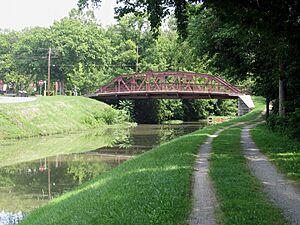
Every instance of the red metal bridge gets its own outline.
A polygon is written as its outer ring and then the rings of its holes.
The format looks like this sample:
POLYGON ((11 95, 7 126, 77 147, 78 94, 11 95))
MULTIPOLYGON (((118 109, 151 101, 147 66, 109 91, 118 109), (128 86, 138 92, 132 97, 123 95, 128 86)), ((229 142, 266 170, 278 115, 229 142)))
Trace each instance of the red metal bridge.
POLYGON ((99 100, 112 99, 147 99, 151 98, 158 99, 205 99, 209 98, 228 99, 234 99, 238 98, 243 94, 238 88, 222 79, 219 77, 206 74, 187 72, 145 72, 139 73, 118 76, 108 84, 101 87, 93 94, 88 96, 99 100))

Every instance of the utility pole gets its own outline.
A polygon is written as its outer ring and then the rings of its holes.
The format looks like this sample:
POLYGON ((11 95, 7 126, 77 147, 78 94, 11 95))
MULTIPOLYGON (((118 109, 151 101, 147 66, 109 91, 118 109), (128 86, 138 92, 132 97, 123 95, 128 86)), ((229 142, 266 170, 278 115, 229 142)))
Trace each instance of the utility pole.
POLYGON ((50 96, 50 74, 51 70, 50 72, 51 64, 51 48, 49 48, 48 57, 48 96, 50 96))
POLYGON ((49 159, 48 160, 48 199, 51 200, 52 199, 51 190, 51 163, 49 159))

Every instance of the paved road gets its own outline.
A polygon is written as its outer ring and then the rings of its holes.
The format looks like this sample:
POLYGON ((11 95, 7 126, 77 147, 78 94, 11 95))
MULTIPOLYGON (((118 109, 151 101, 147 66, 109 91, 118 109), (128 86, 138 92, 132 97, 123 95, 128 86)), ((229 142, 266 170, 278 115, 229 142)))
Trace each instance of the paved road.
POLYGON ((0 104, 7 103, 16 103, 29 102, 33 101, 37 99, 36 97, 0 97, 0 104))

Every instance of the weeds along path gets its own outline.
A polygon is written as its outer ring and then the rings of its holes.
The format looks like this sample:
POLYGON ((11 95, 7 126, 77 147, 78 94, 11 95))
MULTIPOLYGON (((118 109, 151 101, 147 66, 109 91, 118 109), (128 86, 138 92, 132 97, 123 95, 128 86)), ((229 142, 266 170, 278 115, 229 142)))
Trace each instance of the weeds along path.
POLYGON ((208 175, 210 154, 212 147, 212 143, 213 139, 219 135, 224 129, 220 129, 208 138, 205 143, 200 146, 198 157, 195 166, 195 170, 193 178, 193 207, 189 222, 190 225, 217 225, 214 215, 214 209, 217 203, 212 184, 208 175))
POLYGON ((294 185, 290 183, 284 178, 283 174, 279 173, 273 164, 269 162, 268 158, 259 151, 252 139, 250 135, 250 130, 255 127, 255 123, 254 125, 249 125, 244 127, 242 131, 242 136, 241 141, 244 149, 244 153, 247 159, 248 159, 249 165, 255 176, 263 183, 264 189, 268 194, 270 198, 274 201, 276 205, 282 209, 285 215, 291 224, 300 225, 300 190, 299 186, 294 185))

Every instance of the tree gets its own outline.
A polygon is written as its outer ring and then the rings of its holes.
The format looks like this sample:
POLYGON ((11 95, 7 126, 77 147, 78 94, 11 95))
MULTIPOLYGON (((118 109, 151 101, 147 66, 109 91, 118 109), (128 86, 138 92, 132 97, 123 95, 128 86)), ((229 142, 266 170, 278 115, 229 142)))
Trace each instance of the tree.
MULTIPOLYGON (((161 26, 162 20, 164 18, 171 14, 172 11, 174 11, 175 16, 177 20, 176 20, 178 32, 183 36, 186 36, 186 31, 188 23, 188 8, 191 4, 195 4, 203 1, 198 0, 182 0, 176 1, 170 0, 164 1, 142 0, 131 1, 127 0, 117 0, 117 3, 120 3, 121 6, 116 9, 116 12, 119 18, 123 17, 125 14, 132 13, 136 15, 143 15, 147 14, 148 15, 152 30, 156 36, 158 35, 160 26, 161 26)), ((86 8, 91 4, 97 6, 101 5, 101 0, 78 0, 78 5, 80 9, 86 8)))
POLYGON ((0 80, 5 80, 7 74, 11 73, 13 69, 14 66, 13 65, 12 50, 12 46, 14 42, 15 41, 11 40, 10 35, 4 33, 0 33, 0 80))
POLYGON ((47 60, 48 48, 51 46, 50 41, 51 39, 50 34, 50 30, 47 28, 43 28, 35 27, 37 28, 27 29, 20 33, 19 36, 18 41, 14 44, 13 49, 13 56, 16 68, 17 74, 22 74, 26 76, 30 80, 35 81, 46 78, 47 72, 47 60))
POLYGON ((53 78, 67 83, 68 90, 76 86, 82 92, 87 93, 95 90, 103 81, 102 77, 108 69, 108 65, 110 64, 110 46, 108 41, 105 36, 105 32, 96 22, 93 15, 89 12, 81 15, 78 11, 72 10, 69 17, 65 18, 58 22, 55 22, 51 28, 52 36, 52 45, 57 57, 52 60, 55 67, 53 70, 53 78))
POLYGON ((295 59, 299 59, 299 53, 293 56, 291 61, 289 57, 291 53, 295 53, 293 49, 299 49, 300 25, 298 18, 298 14, 300 6, 298 1, 290 0, 284 2, 279 0, 265 1, 226 1, 226 2, 206 0, 206 6, 213 8, 218 14, 222 21, 227 22, 229 21, 255 31, 256 34, 261 36, 270 43, 269 52, 274 55, 277 62, 277 75, 279 78, 279 106, 279 112, 281 115, 285 114, 285 89, 284 85, 288 83, 289 78, 293 77, 286 68, 295 62, 295 59))
POLYGON ((149 28, 149 24, 145 17, 139 17, 132 14, 128 14, 119 20, 117 24, 112 26, 107 29, 106 36, 109 41, 110 39, 110 44, 112 47, 112 62, 111 73, 115 76, 125 73, 131 73, 135 72, 140 71, 143 66, 140 62, 143 62, 143 58, 147 56, 147 49, 151 46, 153 42, 151 33, 149 28))

